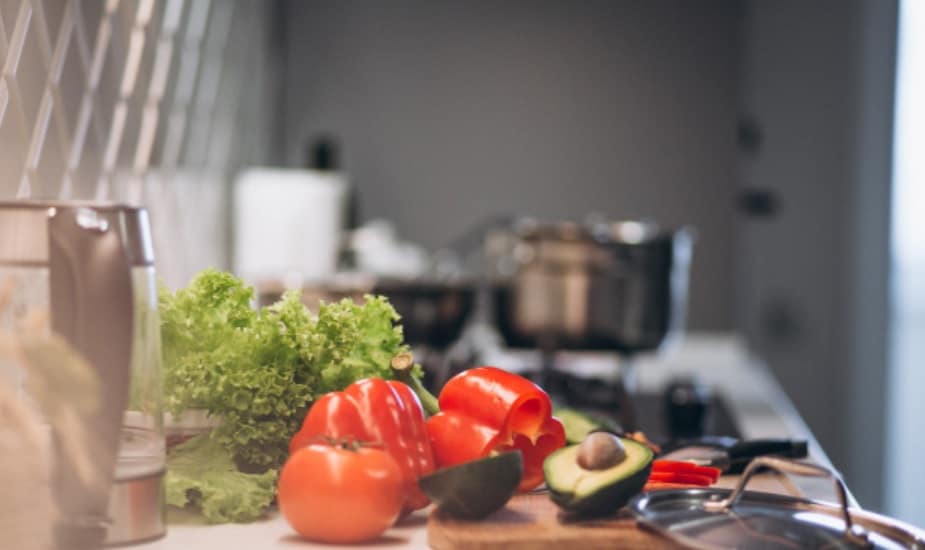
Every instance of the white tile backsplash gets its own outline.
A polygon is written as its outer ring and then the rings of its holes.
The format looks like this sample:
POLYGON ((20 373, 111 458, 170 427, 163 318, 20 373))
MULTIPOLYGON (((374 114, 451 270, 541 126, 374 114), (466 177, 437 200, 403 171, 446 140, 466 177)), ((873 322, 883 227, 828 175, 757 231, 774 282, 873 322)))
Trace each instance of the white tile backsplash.
POLYGON ((171 285, 183 284, 194 272, 207 266, 228 267, 227 191, 229 182, 242 165, 266 163, 270 154, 275 67, 272 29, 275 3, 258 0, 0 0, 0 200, 19 198, 54 199, 95 199, 142 204, 150 209, 160 274, 171 285))

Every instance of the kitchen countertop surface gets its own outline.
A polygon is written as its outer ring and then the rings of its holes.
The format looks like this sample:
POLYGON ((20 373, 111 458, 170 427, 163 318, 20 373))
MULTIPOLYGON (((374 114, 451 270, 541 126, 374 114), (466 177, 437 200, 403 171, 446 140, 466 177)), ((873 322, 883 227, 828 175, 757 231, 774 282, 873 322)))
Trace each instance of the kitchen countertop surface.
MULTIPOLYGON (((658 391, 671 378, 680 375, 693 375, 723 394, 744 438, 787 437, 807 439, 812 460, 830 467, 830 462, 778 383, 764 365, 749 354, 741 341, 730 334, 695 334, 688 336, 676 346, 659 356, 642 356, 637 360, 639 390, 658 391)), ((265 549, 286 548, 351 548, 343 545, 331 546, 307 542, 297 537, 280 516, 274 513, 265 520, 249 524, 233 524, 213 526, 170 524, 165 538, 149 543, 131 547, 140 550, 221 550, 245 548, 265 549)), ((426 509, 412 514, 378 540, 357 548, 426 548, 426 509)), ((759 480, 762 489, 791 493, 819 499, 832 500, 831 481, 797 479, 791 480, 759 480)), ((730 486, 737 478, 733 476, 724 476, 719 486, 730 486)))

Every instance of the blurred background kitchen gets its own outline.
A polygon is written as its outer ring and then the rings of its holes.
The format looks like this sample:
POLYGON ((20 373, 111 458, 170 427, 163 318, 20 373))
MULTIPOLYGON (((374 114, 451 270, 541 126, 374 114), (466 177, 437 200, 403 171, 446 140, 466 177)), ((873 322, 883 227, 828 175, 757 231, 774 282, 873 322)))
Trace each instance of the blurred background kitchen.
POLYGON ((271 293, 291 286, 347 294, 388 279, 397 305, 408 286, 431 298, 446 287, 471 289, 462 303, 468 316, 441 332, 421 332, 420 347, 445 351, 478 312, 477 282, 504 274, 511 239, 523 238, 528 218, 598 227, 609 220, 653 220, 663 229, 691 228, 694 245, 687 296, 686 333, 732 333, 771 368, 863 506, 925 525, 923 442, 915 430, 923 411, 925 319, 925 226, 922 221, 925 127, 925 4, 915 0, 508 1, 0 0, 0 198, 94 198, 142 204, 150 208, 159 274, 168 285, 180 286, 203 267, 233 268, 271 293))

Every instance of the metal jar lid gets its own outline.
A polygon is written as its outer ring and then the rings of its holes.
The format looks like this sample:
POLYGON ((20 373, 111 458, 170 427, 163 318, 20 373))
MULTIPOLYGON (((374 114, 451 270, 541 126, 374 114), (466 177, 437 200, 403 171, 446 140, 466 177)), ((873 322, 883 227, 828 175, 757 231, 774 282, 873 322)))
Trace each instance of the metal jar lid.
POLYGON ((54 240, 51 231, 77 233, 87 230, 104 233, 111 230, 115 240, 119 241, 130 266, 151 266, 154 262, 154 253, 147 213, 144 208, 114 203, 83 201, 53 201, 18 200, 0 202, 0 266, 47 267, 50 261, 50 242, 54 240), (73 212, 76 223, 54 225, 51 221, 64 212, 73 212))
POLYGON ((708 549, 733 548, 761 549, 844 548, 925 548, 925 531, 879 515, 848 507, 845 486, 837 475, 820 466, 769 457, 760 457, 751 462, 735 489, 694 489, 659 491, 640 494, 628 505, 642 527, 653 530, 686 547, 708 549), (791 474, 818 477, 830 477, 834 479, 839 506, 783 495, 745 491, 749 479, 763 467, 791 474))

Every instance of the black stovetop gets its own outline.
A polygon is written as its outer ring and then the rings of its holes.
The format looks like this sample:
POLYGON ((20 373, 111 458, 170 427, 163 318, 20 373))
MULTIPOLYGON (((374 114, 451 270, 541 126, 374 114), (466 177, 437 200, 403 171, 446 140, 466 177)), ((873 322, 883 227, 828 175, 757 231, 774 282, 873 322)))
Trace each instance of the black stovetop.
MULTIPOLYGON (((705 412, 702 423, 702 433, 679 433, 677 426, 672 427, 666 403, 667 397, 662 393, 638 392, 630 394, 636 424, 635 429, 644 432, 649 439, 655 442, 664 442, 677 437, 694 437, 703 435, 741 437, 741 433, 723 396, 711 391, 705 400, 705 412)), ((557 373, 543 382, 543 386, 548 390, 555 401, 569 407, 608 417, 619 423, 623 416, 624 398, 619 385, 605 380, 580 378, 561 373, 557 373)))

